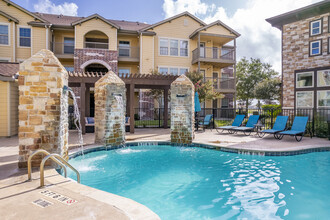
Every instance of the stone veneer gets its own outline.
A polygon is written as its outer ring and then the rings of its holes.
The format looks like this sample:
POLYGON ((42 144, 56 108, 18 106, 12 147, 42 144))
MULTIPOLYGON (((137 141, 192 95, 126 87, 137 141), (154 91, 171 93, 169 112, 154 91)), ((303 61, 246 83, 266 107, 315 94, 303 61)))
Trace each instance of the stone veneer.
POLYGON ((75 49, 74 54, 74 70, 78 72, 82 72, 84 71, 84 67, 88 66, 89 64, 96 63, 101 64, 108 68, 108 70, 117 73, 118 65, 118 53, 119 52, 110 50, 102 49, 97 49, 85 48, 83 49, 75 49))
MULTIPOLYGON (((51 153, 58 153, 68 159, 68 95, 63 93, 63 86, 68 86, 68 73, 51 51, 43 49, 25 61, 20 65, 19 76, 19 135, 19 167, 26 167, 29 155, 34 151, 40 149, 44 149, 51 153)), ((33 158, 32 165, 39 166, 42 158, 39 154, 33 158)))
POLYGON ((184 75, 179 76, 171 85, 171 142, 176 143, 188 144, 191 143, 194 137, 194 120, 195 122, 194 113, 194 84, 184 75))
POLYGON ((328 54, 328 39, 330 36, 328 29, 329 20, 328 22, 330 12, 325 14, 321 15, 298 21, 289 24, 283 25, 282 35, 282 56, 283 61, 282 65, 283 83, 283 108, 294 108, 295 93, 294 95, 295 77, 295 70, 301 70, 314 68, 321 67, 325 67, 330 65, 330 54, 328 54), (322 38, 322 55, 309 57, 309 42, 311 41, 318 40, 322 38), (310 22, 318 19, 323 18, 323 25, 322 34, 315 36, 310 36, 310 27, 309 29, 310 22))
POLYGON ((126 89, 125 84, 114 72, 110 71, 104 76, 95 83, 95 95, 94 93, 95 101, 95 143, 105 145, 119 145, 125 143, 125 122, 126 100, 126 89), (121 95, 122 99, 122 103, 119 103, 115 96, 116 94, 121 95))

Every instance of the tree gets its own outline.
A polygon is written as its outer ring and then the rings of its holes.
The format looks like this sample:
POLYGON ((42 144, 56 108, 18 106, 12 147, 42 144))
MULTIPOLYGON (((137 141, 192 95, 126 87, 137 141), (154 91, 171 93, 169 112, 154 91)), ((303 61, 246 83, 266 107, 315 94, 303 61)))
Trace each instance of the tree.
POLYGON ((255 98, 263 100, 267 104, 272 104, 270 103, 274 100, 279 100, 280 96, 281 88, 281 80, 277 77, 273 78, 265 79, 257 84, 255 88, 255 98))
POLYGON ((265 79, 269 79, 277 75, 277 72, 271 69, 271 65, 266 63, 262 63, 259 59, 250 58, 248 61, 244 56, 237 64, 236 73, 236 78, 237 82, 236 84, 237 98, 245 102, 246 108, 247 110, 251 100, 255 98, 255 88, 257 84, 261 82, 265 79))
POLYGON ((196 71, 192 71, 194 72, 187 72, 186 75, 192 82, 193 83, 195 87, 195 91, 199 92, 198 93, 200 102, 204 102, 206 100, 212 100, 225 97, 224 96, 224 95, 220 93, 215 91, 213 85, 214 82, 210 81, 205 81, 204 78, 203 74, 196 71))

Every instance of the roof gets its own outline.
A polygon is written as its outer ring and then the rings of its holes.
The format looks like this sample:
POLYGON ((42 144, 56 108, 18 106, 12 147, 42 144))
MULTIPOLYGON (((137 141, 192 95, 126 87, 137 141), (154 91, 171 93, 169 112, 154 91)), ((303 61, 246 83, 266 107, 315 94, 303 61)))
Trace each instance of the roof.
POLYGON ((0 11, 0 15, 4 16, 5 17, 10 21, 14 21, 16 23, 20 23, 18 22, 20 21, 15 18, 2 11, 0 11))
MULTIPOLYGON (((87 18, 91 19, 91 16, 84 18, 86 17, 70 16, 54 14, 38 13, 38 12, 34 14, 36 14, 46 20, 54 26, 68 27, 72 27, 75 23, 86 21, 82 19, 87 19, 87 18)), ((122 30, 136 31, 151 25, 145 23, 128 21, 122 20, 105 19, 107 23, 110 23, 122 30)), ((100 17, 102 16, 97 15, 100 17)))
POLYGON ((31 12, 20 6, 9 0, 2 0, 5 2, 9 5, 11 5, 24 12, 27 14, 28 14, 36 19, 37 19, 43 22, 46 22, 46 20, 45 20, 34 13, 31 12))
POLYGON ((190 17, 199 23, 203 26, 204 26, 208 25, 201 20, 195 16, 190 13, 186 11, 184 12, 179 14, 166 19, 154 24, 149 26, 142 29, 141 30, 141 31, 145 31, 151 28, 153 28, 160 25, 175 19, 180 17, 183 16, 188 16, 190 17))
POLYGON ((282 29, 282 26, 290 23, 304 19, 305 19, 318 15, 322 14, 327 13, 330 11, 330 0, 325 0, 320 2, 288 12, 277 16, 266 19, 266 21, 270 23, 271 25, 280 29, 282 29))
POLYGON ((214 22, 209 24, 209 25, 204 26, 194 31, 190 36, 190 38, 192 38, 198 33, 201 31, 206 30, 206 29, 215 25, 220 25, 222 26, 232 33, 238 37, 240 36, 240 34, 225 24, 219 20, 218 20, 214 22))
POLYGON ((17 73, 19 72, 19 63, 9 62, 0 62, 0 76, 8 77, 12 77, 17 73))
POLYGON ((72 26, 74 26, 78 24, 82 23, 95 18, 98 19, 99 19, 112 26, 118 29, 120 28, 120 27, 109 20, 108 20, 101 16, 97 14, 94 14, 89 16, 85 18, 83 18, 81 19, 71 23, 72 26))

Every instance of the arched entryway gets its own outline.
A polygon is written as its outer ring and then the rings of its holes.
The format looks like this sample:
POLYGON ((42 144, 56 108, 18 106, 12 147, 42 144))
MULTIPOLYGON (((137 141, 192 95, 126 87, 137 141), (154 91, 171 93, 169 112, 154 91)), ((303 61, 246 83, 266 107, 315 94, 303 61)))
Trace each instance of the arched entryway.
POLYGON ((108 68, 101 64, 97 63, 93 63, 91 64, 90 64, 86 66, 84 71, 87 72, 99 72, 106 73, 110 70, 108 68))

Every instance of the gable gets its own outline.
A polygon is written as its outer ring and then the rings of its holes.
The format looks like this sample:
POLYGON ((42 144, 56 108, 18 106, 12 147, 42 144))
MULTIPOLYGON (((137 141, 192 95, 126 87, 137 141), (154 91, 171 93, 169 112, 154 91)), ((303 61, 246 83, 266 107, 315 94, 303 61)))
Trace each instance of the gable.
POLYGON ((212 26, 206 29, 207 30, 202 30, 201 33, 215 34, 222 35, 226 35, 235 37, 237 36, 230 31, 224 27, 220 25, 215 25, 213 26, 212 26))

